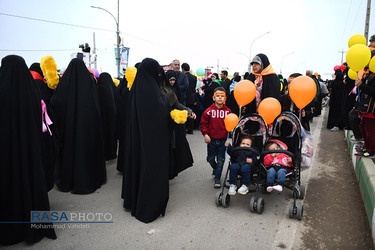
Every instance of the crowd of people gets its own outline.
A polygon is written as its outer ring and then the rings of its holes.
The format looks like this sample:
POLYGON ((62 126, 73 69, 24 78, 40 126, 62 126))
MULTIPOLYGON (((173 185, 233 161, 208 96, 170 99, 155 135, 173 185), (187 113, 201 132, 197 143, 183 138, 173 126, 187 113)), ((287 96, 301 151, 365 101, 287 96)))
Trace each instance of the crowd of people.
MULTIPOLYGON (((46 65, 35 63, 28 68, 24 59, 20 56, 10 55, 2 59, 0 71, 0 113, 3 118, 0 131, 0 154, 3 162, 0 177, 1 193, 0 222, 30 222, 30 211, 49 211, 48 193, 55 185, 59 191, 77 194, 90 194, 106 183, 106 161, 117 158, 117 170, 123 174, 122 193, 123 207, 139 220, 146 223, 153 221, 165 213, 169 197, 169 181, 193 165, 194 161, 186 135, 200 130, 207 145, 207 161, 211 167, 214 180, 214 188, 220 188, 226 151, 234 159, 231 167, 229 195, 234 195, 236 191, 236 180, 238 173, 242 174, 243 184, 237 191, 246 195, 250 182, 251 166, 257 163, 257 150, 247 153, 235 153, 228 141, 228 132, 223 121, 229 113, 245 115, 256 113, 260 102, 269 96, 279 100, 283 111, 293 112, 300 120, 303 128, 309 132, 312 119, 321 114, 323 98, 330 97, 330 107, 327 128, 336 131, 344 128, 353 130, 355 142, 365 141, 357 148, 359 157, 373 157, 375 153, 375 109, 374 105, 375 87, 374 73, 365 68, 356 81, 348 78, 348 67, 335 69, 335 79, 326 83, 309 69, 305 74, 313 79, 317 90, 314 100, 302 109, 298 109, 289 96, 288 87, 292 80, 302 75, 298 73, 291 74, 287 79, 275 73, 266 54, 257 54, 251 61, 252 71, 242 76, 236 72, 231 80, 226 69, 218 73, 208 72, 203 79, 192 74, 189 63, 180 64, 180 60, 173 60, 172 69, 165 72, 156 60, 147 58, 130 68, 135 72, 134 78, 124 77, 117 87, 108 73, 102 73, 97 77, 89 71, 82 60, 73 59, 54 87, 49 82, 46 65), (256 95, 253 101, 240 108, 233 94, 236 84, 244 79, 252 81, 256 87, 256 95)), ((57 238, 53 229, 33 229, 27 224, 12 224, 0 223, 0 241, 2 245, 13 244, 21 241, 36 242, 44 237, 57 238)), ((289 158, 282 154, 271 154, 265 160, 267 168, 267 191, 282 191, 285 176, 292 166, 289 158), (277 175, 277 183, 273 183, 277 175)), ((244 134, 238 147, 252 147, 253 138, 244 134)), ((268 150, 288 149, 278 140, 269 142, 268 150)), ((375 47, 375 36, 371 36, 371 45, 375 47)))
MULTIPOLYGON (((333 76, 333 80, 329 81, 328 85, 330 96, 330 107, 327 128, 333 131, 338 131, 344 129, 353 131, 353 137, 349 140, 357 144, 355 156, 360 157, 375 158, 375 139, 374 135, 375 127, 375 109, 374 105, 375 93, 375 74, 369 70, 369 66, 368 65, 358 73, 357 79, 351 79, 349 76, 349 67, 345 62, 341 67, 337 66, 334 68, 335 72, 333 76)), ((369 47, 371 51, 371 59, 375 54, 375 35, 370 37, 370 43, 369 47)))

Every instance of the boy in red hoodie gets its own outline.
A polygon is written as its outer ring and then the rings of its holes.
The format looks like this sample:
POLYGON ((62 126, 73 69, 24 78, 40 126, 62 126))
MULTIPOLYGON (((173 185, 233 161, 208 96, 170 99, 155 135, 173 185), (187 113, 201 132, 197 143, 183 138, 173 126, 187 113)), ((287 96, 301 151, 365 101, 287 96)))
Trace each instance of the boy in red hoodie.
POLYGON ((227 138, 228 133, 225 127, 224 119, 231 111, 225 104, 226 97, 226 93, 225 89, 221 87, 217 87, 214 91, 213 99, 214 103, 210 107, 206 109, 202 116, 200 124, 202 133, 204 137, 205 143, 207 143, 207 160, 213 169, 213 173, 215 181, 214 188, 221 188, 221 182, 220 182, 225 155, 225 142, 227 138))
MULTIPOLYGON (((264 158, 264 162, 263 160, 264 165, 267 169, 267 192, 272 192, 272 190, 277 190, 275 191, 282 192, 286 176, 287 173, 293 170, 293 166, 292 159, 289 155, 282 153, 274 153, 272 154, 267 154, 264 158), (277 174, 278 179, 278 183, 274 187, 274 181, 277 174)), ((265 151, 272 150, 288 150, 287 145, 279 140, 270 139, 265 147, 265 151)))

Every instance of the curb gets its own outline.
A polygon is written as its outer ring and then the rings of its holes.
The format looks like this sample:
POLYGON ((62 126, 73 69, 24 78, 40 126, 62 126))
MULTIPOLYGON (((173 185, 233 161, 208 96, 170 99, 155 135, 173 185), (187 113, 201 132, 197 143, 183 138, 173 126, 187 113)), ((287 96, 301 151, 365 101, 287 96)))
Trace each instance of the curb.
POLYGON ((372 234, 372 238, 375 245, 375 215, 374 217, 375 211, 375 165, 372 159, 363 158, 359 158, 353 155, 355 152, 354 145, 356 145, 349 140, 353 134, 351 130, 345 130, 345 134, 348 145, 348 147, 359 186, 361 191, 362 199, 364 203, 369 224, 371 228, 372 234))

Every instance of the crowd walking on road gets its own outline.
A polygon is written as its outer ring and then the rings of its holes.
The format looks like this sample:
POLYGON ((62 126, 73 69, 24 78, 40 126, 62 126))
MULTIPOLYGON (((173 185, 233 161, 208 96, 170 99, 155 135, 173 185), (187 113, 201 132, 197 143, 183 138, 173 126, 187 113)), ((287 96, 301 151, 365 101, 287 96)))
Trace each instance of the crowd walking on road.
MULTIPOLYGON (((46 57, 28 67, 22 56, 10 55, 2 58, 0 70, 0 114, 2 118, 0 133, 0 153, 2 161, 0 172, 0 223, 0 241, 0 245, 9 245, 24 241, 34 243, 45 237, 57 239, 53 228, 43 229, 30 228, 30 211, 50 211, 48 192, 55 187, 60 191, 83 195, 93 193, 107 183, 106 161, 117 159, 117 169, 122 175, 122 195, 124 212, 145 223, 149 223, 166 214, 169 197, 169 182, 184 171, 190 171, 195 161, 186 136, 196 133, 202 133, 202 142, 207 144, 207 174, 213 176, 213 188, 218 189, 228 186, 223 180, 224 166, 228 154, 230 159, 228 195, 247 194, 257 166, 264 166, 265 190, 282 192, 289 175, 295 171, 295 163, 290 155, 282 152, 288 150, 288 142, 271 138, 257 147, 251 128, 241 130, 237 144, 231 144, 234 129, 228 130, 225 118, 232 113, 239 116, 236 126, 241 123, 241 119, 256 114, 262 115, 264 104, 273 99, 281 109, 263 130, 287 135, 287 140, 300 130, 308 135, 314 118, 321 115, 328 99, 329 114, 326 128, 333 132, 352 129, 354 135, 350 140, 356 143, 356 157, 375 158, 375 70, 368 64, 359 72, 356 80, 350 77, 350 65, 345 63, 334 68, 332 79, 324 81, 317 72, 307 69, 305 75, 296 72, 286 77, 276 74, 267 55, 259 53, 250 60, 251 71, 241 74, 229 71, 195 73, 189 63, 174 59, 170 64, 170 70, 164 70, 157 60, 148 57, 126 70, 124 79, 114 79, 107 71, 97 74, 86 66, 83 61, 77 58, 72 59, 65 71, 58 74, 56 65, 51 57, 46 57), (293 88, 297 79, 305 79, 306 83, 311 83, 315 91, 303 106, 295 99, 293 88), (252 99, 244 105, 238 99, 237 91, 242 84, 249 84, 254 90, 252 99), (277 117, 283 111, 298 119, 298 126, 282 127, 277 117), (263 151, 273 151, 262 158, 263 151)), ((375 54, 375 34, 370 39, 371 59, 375 54)), ((267 134, 270 138, 276 134, 267 134)))

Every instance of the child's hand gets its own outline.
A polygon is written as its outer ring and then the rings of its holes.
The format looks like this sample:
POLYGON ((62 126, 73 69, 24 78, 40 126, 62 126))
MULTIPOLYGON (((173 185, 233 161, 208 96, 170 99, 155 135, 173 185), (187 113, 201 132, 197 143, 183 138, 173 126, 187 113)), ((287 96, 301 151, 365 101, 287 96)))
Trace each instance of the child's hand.
POLYGON ((207 144, 211 142, 211 139, 207 133, 204 137, 205 143, 207 143, 207 144))
POLYGON ((230 142, 228 141, 225 142, 225 147, 228 147, 230 144, 230 142))
POLYGON ((246 158, 246 163, 252 164, 253 162, 254 161, 250 158, 246 158))
POLYGON ((287 158, 287 162, 290 163, 292 162, 292 158, 287 158))

